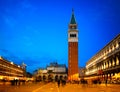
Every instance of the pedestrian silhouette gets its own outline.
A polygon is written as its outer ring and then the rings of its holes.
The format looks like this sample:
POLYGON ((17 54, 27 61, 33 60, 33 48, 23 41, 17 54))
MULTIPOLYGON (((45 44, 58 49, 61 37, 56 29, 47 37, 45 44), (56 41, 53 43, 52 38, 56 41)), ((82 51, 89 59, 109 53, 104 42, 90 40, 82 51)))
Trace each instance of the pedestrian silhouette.
POLYGON ((57 84, 58 82, 58 87, 60 87, 60 79, 58 79, 57 84))
POLYGON ((107 78, 105 81, 106 87, 107 85, 107 78))

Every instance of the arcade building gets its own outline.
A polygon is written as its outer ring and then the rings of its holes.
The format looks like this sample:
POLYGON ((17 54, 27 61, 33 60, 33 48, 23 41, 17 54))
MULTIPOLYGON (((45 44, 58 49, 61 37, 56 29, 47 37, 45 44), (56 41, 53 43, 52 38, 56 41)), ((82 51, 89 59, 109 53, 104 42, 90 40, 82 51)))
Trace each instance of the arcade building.
POLYGON ((65 79, 66 81, 67 77, 67 69, 65 64, 59 64, 56 62, 51 62, 50 64, 45 67, 47 68, 40 68, 34 73, 34 77, 36 80, 37 81, 58 81, 58 79, 62 79, 60 80, 65 79))
POLYGON ((118 35, 104 47, 89 60, 86 64, 86 70, 85 75, 86 73, 86 78, 90 79, 91 78, 100 78, 102 80, 111 80, 113 76, 119 73, 120 73, 120 34, 118 35))
POLYGON ((8 81, 16 79, 23 79, 26 75, 26 65, 24 64, 20 66, 21 65, 14 64, 14 63, 7 60, 0 56, 0 81, 4 80, 8 81))

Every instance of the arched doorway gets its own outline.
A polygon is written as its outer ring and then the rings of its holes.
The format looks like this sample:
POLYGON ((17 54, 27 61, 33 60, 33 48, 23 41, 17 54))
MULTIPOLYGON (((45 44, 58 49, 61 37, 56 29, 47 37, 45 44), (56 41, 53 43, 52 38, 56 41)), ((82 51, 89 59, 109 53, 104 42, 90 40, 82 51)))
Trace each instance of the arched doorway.
POLYGON ((48 81, 51 82, 53 81, 53 77, 50 73, 50 75, 48 75, 48 81))
POLYGON ((61 76, 60 74, 60 80, 64 79, 63 78, 62 74, 61 76))
POLYGON ((42 79, 42 77, 41 76, 37 76, 36 78, 36 82, 40 82, 42 79))
POLYGON ((43 81, 46 81, 46 77, 47 76, 43 75, 43 81))
POLYGON ((55 81, 58 81, 58 75, 55 76, 55 81))
POLYGON ((42 76, 38 76, 38 81, 42 81, 42 76))

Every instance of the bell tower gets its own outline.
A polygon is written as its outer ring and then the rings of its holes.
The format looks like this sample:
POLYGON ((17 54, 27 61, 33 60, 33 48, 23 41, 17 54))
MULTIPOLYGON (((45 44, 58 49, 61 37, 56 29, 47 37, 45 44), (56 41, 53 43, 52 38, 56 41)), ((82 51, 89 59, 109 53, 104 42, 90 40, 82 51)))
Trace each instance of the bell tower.
POLYGON ((78 80, 79 75, 78 70, 78 32, 77 25, 74 14, 74 12, 72 9, 72 14, 71 19, 69 24, 68 35, 68 80, 78 80))

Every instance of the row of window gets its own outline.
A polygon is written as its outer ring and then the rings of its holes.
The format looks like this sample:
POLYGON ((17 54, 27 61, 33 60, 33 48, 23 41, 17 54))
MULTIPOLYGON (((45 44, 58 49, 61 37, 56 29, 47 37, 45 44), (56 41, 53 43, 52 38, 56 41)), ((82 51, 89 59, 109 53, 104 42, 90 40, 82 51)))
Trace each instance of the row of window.
POLYGON ((120 65, 120 58, 119 60, 117 56, 115 60, 112 59, 112 61, 104 62, 103 64, 99 65, 100 66, 95 65, 88 69, 87 68, 86 74, 92 74, 96 72, 98 72, 96 71, 103 69, 101 70, 113 67, 117 65, 120 65))
POLYGON ((89 62, 92 62, 88 64, 87 63, 87 67, 91 65, 101 59, 106 59, 106 56, 109 55, 111 55, 109 54, 116 50, 119 50, 120 48, 120 42, 119 41, 120 37, 118 40, 117 38, 115 42, 110 44, 101 51, 90 60, 89 62))
POLYGON ((5 61, 6 60, 0 59, 0 74, 6 76, 6 75, 11 76, 23 76, 24 74, 24 70, 20 67, 16 65, 13 64, 13 63, 5 61))
POLYGON ((0 64, 0 67, 3 67, 3 69, 11 70, 12 71, 16 71, 22 73, 23 73, 23 70, 21 69, 16 68, 12 68, 12 65, 11 67, 9 66, 4 65, 0 64))
POLYGON ((6 76, 4 75, 9 76, 23 76, 23 74, 17 73, 6 71, 0 71, 0 74, 6 76))

